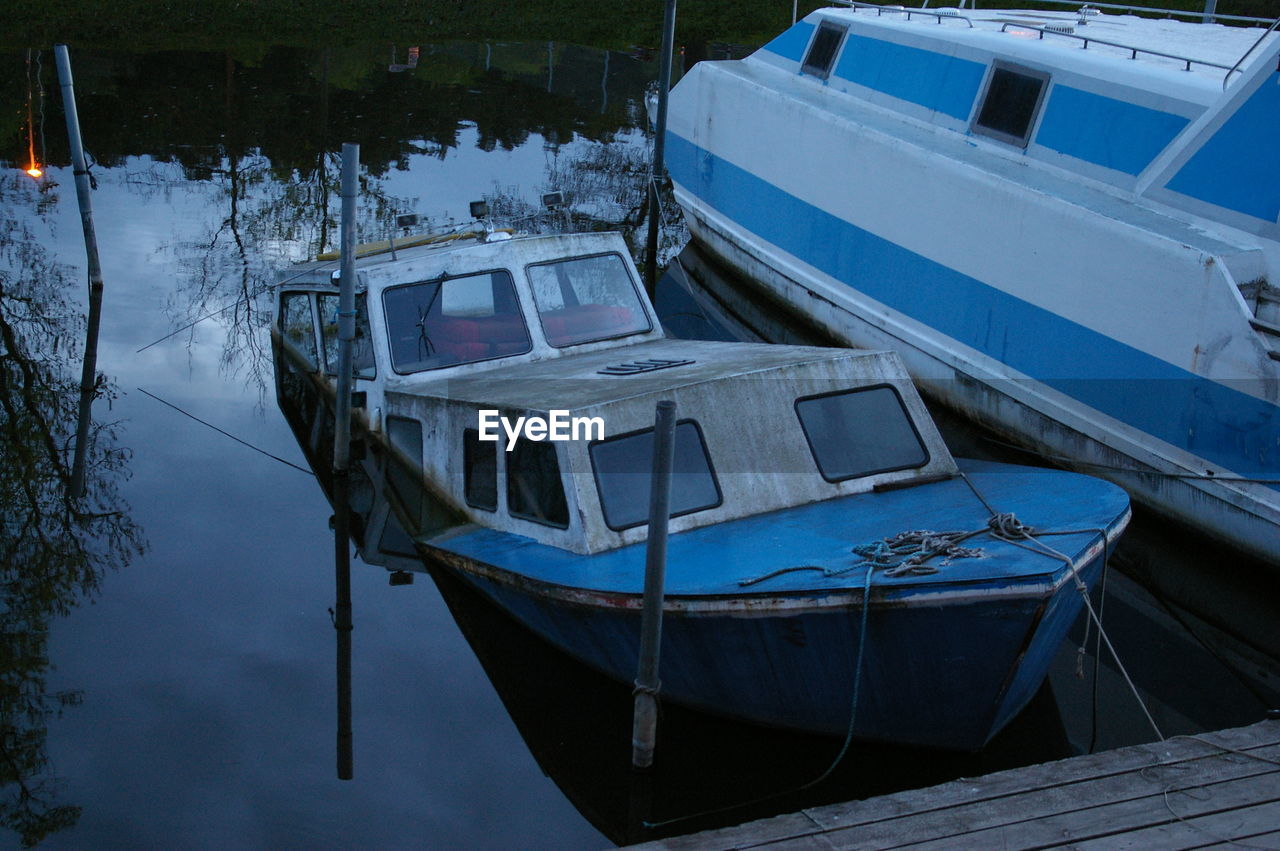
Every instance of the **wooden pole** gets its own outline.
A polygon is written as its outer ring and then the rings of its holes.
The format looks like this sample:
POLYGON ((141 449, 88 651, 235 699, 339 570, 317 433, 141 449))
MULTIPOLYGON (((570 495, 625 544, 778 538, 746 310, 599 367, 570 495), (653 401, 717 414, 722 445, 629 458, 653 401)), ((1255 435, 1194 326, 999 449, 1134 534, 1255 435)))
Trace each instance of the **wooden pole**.
POLYGON ((353 629, 350 578, 349 505, 348 501, 352 380, 352 346, 355 336, 355 227, 359 146, 351 142, 343 145, 341 184, 341 265, 338 320, 339 360, 336 379, 334 456, 335 562, 336 601, 333 624, 337 633, 338 726, 337 739, 337 776, 344 780, 353 778, 353 738, 351 708, 351 634, 353 629))
POLYGON ((72 498, 79 498, 85 494, 85 471, 93 400, 96 395, 96 362, 103 291, 103 281, 92 214, 89 176, 81 137, 68 52, 66 44, 59 44, 54 47, 57 70, 62 91, 77 196, 87 256, 89 295, 86 341, 82 369, 76 441, 69 487, 72 498))
POLYGON ((652 472, 639 662, 634 694, 633 739, 633 768, 649 768, 652 764, 656 738, 657 710, 657 695, 660 689, 659 664, 672 465, 673 461, 676 405, 672 400, 657 402, 652 472))
POLYGON ((648 206, 649 222, 646 252, 646 285, 651 301, 656 301, 657 261, 659 226, 659 210, 658 185, 664 174, 665 139, 667 116, 667 106, 673 56, 675 20, 676 16, 676 0, 666 0, 662 45, 660 58, 658 102, 655 126, 654 159, 649 187, 648 206))

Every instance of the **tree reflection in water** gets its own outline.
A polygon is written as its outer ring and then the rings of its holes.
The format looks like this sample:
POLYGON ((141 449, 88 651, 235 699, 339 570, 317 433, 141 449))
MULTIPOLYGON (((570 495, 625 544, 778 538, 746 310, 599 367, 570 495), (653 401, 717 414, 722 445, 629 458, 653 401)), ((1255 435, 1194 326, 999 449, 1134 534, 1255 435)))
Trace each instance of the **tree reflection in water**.
MULTIPOLYGON (((68 267, 56 264, 32 228, 48 211, 49 202, 30 180, 10 174, 0 178, 0 445, 0 697, 0 823, 17 832, 26 847, 75 822, 81 809, 58 801, 57 783, 45 750, 48 721, 82 700, 80 692, 47 690, 49 623, 95 594, 106 572, 125 566, 146 548, 142 532, 131 520, 118 488, 128 474, 129 451, 118 445, 115 424, 96 424, 86 460, 86 495, 78 500, 69 496, 70 452, 78 414, 81 347, 73 341, 83 337, 84 328, 68 267)), ((98 377, 98 398, 112 399, 116 389, 102 376, 98 377)))

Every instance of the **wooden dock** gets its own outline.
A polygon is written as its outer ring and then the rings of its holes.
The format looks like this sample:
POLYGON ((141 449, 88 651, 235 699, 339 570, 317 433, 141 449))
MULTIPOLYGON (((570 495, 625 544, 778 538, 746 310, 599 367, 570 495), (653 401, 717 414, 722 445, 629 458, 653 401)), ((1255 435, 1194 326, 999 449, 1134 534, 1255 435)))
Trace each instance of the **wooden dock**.
POLYGON ((1267 720, 1254 725, 1089 755, 853 802, 824 806, 722 829, 667 839, 638 846, 646 849, 847 848, 1046 848, 1067 846, 1080 849, 1240 847, 1280 849, 1280 720, 1267 720))

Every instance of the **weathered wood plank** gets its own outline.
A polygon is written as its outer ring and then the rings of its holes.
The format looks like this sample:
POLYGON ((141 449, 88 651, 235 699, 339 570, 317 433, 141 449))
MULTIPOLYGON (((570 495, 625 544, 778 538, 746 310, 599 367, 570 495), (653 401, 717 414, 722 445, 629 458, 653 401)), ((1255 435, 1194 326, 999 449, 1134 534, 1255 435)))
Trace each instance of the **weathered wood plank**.
POLYGON ((658 851, 663 848, 672 851, 683 851, 687 849, 718 848, 752 848, 782 839, 807 837, 819 834, 822 828, 802 813, 791 813, 750 822, 740 825, 652 841, 633 847, 640 851, 658 851))
POLYGON ((807 809, 804 813, 826 829, 835 829, 895 819, 911 814, 993 799, 1007 795, 1054 787, 1073 782, 1140 770, 1155 764, 1170 764, 1203 758, 1219 752, 1217 746, 1244 748, 1280 744, 1280 722, 1265 721, 1258 724, 1203 735, 1198 739, 1179 737, 1165 742, 1134 746, 1032 766, 1003 771, 977 778, 964 778, 924 789, 911 790, 870 799, 807 809))
MULTIPOLYGON (((1264 835, 1273 831, 1280 823, 1280 801, 1272 801, 1264 804, 1221 812, 1202 817, 1186 818, 1161 825, 1073 844, 1071 848, 1083 851, 1118 851, 1122 849, 1171 848, 1193 848, 1206 844, 1242 843, 1252 846, 1264 835)), ((1275 843, 1264 843, 1260 847, 1270 847, 1275 843)))
MULTIPOLYGON (((976 847, 1039 847, 1078 842, 1126 831, 1133 831, 1176 820, 1168 811, 1163 793, 1140 798, 964 833, 963 843, 976 847)), ((1232 809, 1251 807, 1276 801, 1277 785, 1269 779, 1276 775, 1268 773, 1196 787, 1193 796, 1186 793, 1169 793, 1169 799, 1179 816, 1186 819, 1232 809)), ((910 844, 914 850, 954 848, 959 837, 953 836, 910 844)), ((828 834, 839 848, 885 847, 884 845, 848 844, 835 835, 828 834)), ((907 843, 893 842, 896 847, 907 843)))
MULTIPOLYGON (((1072 837, 1070 822, 1086 823, 1096 815, 1112 825, 1130 821, 1133 825, 1080 835, 1078 840, 1099 839, 1110 832, 1144 829, 1175 820, 1164 806, 1164 789, 1203 788, 1242 795, 1240 807, 1269 806, 1269 800, 1249 798, 1249 793, 1224 784, 1247 783, 1255 776, 1258 784, 1280 786, 1280 777, 1272 781, 1266 776, 1276 766, 1222 750, 1226 748, 1252 752, 1273 760, 1280 758, 1280 721, 1272 720, 1245 727, 1143 745, 1012 770, 864 800, 819 807, 746 824, 645 844, 645 849, 884 847, 939 840, 945 845, 1003 843, 1002 830, 1012 832, 1054 819, 1052 829, 1069 831, 1038 840, 1054 845, 1072 837), (1140 814, 1151 811, 1157 803, 1165 818, 1144 821, 1140 814)), ((1208 817, 1214 813, 1198 810, 1189 814, 1191 818, 1208 817)), ((1171 791, 1171 799, 1186 796, 1171 791)))
POLYGON ((1270 849, 1275 851, 1280 848, 1280 831, 1274 831, 1263 834, 1259 834, 1251 837, 1244 843, 1233 841, 1200 846, 1204 849, 1215 849, 1215 851, 1223 851, 1223 849, 1239 849, 1243 843, 1252 848, 1270 849))
MULTIPOLYGON (((891 843, 904 844, 944 837, 957 837, 992 828, 1007 827, 1026 821, 1073 813, 1094 807, 1148 797, 1167 788, 1198 787, 1218 782, 1269 773, 1275 768, 1268 763, 1238 755, 1219 752, 1216 756, 1200 757, 1194 760, 1143 766, 1138 769, 992 798, 921 812, 887 821, 880 821, 831 831, 832 838, 841 848, 891 843)), ((1280 759, 1280 745, 1256 750, 1259 754, 1271 759, 1280 759)))

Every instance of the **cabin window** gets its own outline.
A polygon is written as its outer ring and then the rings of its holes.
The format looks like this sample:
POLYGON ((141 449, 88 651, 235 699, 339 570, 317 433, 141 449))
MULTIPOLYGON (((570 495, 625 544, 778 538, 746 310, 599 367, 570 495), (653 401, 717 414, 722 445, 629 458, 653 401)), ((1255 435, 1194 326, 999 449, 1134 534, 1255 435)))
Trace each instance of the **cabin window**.
POLYGON ((383 293, 383 302, 394 370, 399 373, 407 373, 527 353, 531 350, 530 338, 522 316, 511 276, 506 270, 427 281, 391 288, 383 293))
POLYGON ((828 78, 833 67, 835 59, 848 28, 827 21, 823 21, 818 27, 801 66, 801 72, 812 75, 824 80, 828 78))
POLYGON ((548 343, 555 347, 563 347, 650 331, 651 326, 625 261, 618 254, 604 254, 530 266, 528 272, 540 321, 548 343))
POLYGON ((397 416, 388 416, 385 421, 388 441, 411 464, 407 465, 395 454, 388 458, 387 471, 387 482, 398 498, 407 515, 415 520, 420 519, 423 513, 423 488, 420 480, 423 461, 423 441, 421 424, 418 420, 397 416))
MULTIPOLYGON (((612 529, 619 531, 646 523, 648 519, 655 430, 651 428, 591 444, 589 451, 606 524, 612 529)), ((670 516, 674 517, 720 506, 722 497, 700 428, 694 420, 682 420, 676 425, 670 499, 670 516)))
MULTIPOLYGON (((355 297, 355 337, 352 343, 352 355, 353 375, 358 378, 371 379, 376 375, 365 293, 357 293, 355 297)), ((321 323, 321 335, 328 374, 336 376, 339 357, 339 296, 335 294, 322 294, 317 297, 321 323)))
POLYGON ((480 441, 478 429, 463 429, 463 440, 464 497, 468 505, 489 511, 497 511, 497 441, 480 441))
POLYGON ((567 528, 569 524, 569 515, 554 442, 525 440, 517 441, 511 452, 507 454, 507 496, 508 510, 511 515, 549 526, 567 528))
POLYGON ((879 473, 924 466, 929 460, 928 453, 896 389, 888 385, 875 386, 802 398, 794 406, 815 460, 823 477, 831 483, 879 473))
POLYGON ((1050 79, 1047 73, 997 61, 994 65, 973 126, 975 132, 1021 147, 1027 146, 1050 79))
POLYGON ((280 320, 282 335, 305 356, 312 367, 317 366, 317 351, 310 293, 304 292, 285 293, 282 298, 281 316, 280 320))

